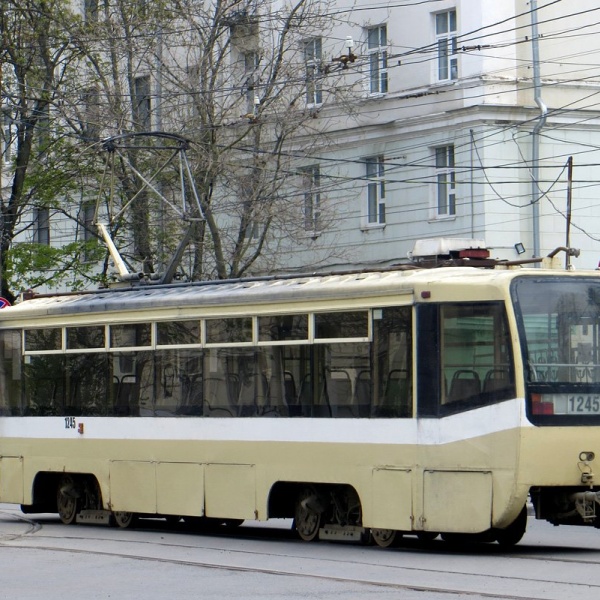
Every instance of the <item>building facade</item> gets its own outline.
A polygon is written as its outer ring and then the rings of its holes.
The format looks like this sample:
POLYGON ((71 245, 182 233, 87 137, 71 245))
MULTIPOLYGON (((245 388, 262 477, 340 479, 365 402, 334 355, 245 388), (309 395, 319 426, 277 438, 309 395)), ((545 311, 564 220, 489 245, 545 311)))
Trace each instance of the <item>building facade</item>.
MULTIPOLYGON (((215 76, 207 79, 201 46, 182 24, 193 23, 190 14, 178 13, 176 36, 164 29, 152 36, 153 48, 131 73, 131 123, 121 128, 103 117, 102 90, 85 93, 86 114, 95 116, 92 128, 97 139, 126 132, 172 131, 195 138, 206 134, 206 98, 210 95, 222 114, 212 131, 226 132, 221 139, 234 139, 242 130, 247 144, 237 150, 246 171, 235 179, 224 174, 235 163, 231 159, 211 184, 211 212, 232 249, 226 260, 233 262, 260 246, 259 258, 232 275, 272 272, 364 268, 405 262, 417 239, 458 237, 485 240, 492 256, 506 260, 544 256, 561 245, 579 248, 582 254, 570 262, 576 268, 596 268, 600 259, 600 214, 597 208, 600 159, 600 10, 581 0, 543 1, 441 0, 374 3, 359 0, 350 7, 338 2, 287 5, 277 2, 235 3, 223 21, 224 41, 211 49, 223 62, 215 76), (283 31, 291 31, 285 50, 275 55, 283 31), (284 157, 286 168, 275 173, 273 165, 284 157), (273 175, 266 188, 264 173, 273 167, 273 175), (297 126, 276 137, 296 118, 297 126), (303 9, 302 25, 295 10, 303 9)), ((21 217, 32 226, 23 227, 19 239, 40 244, 64 243, 71 231, 61 211, 35 206, 21 217)), ((87 197, 72 236, 88 236, 94 216, 87 197)), ((89 21, 99 19, 98 3, 78 7, 89 21)), ((89 78, 84 77, 80 88, 89 90, 89 78)))
POLYGON ((404 258, 418 238, 451 237, 484 239, 494 256, 506 259, 545 256, 556 247, 568 245, 581 249, 581 256, 573 261, 575 268, 595 268, 600 258, 600 222, 597 207, 598 178, 599 86, 597 24, 587 3, 537 2, 501 2, 466 0, 395 4, 363 11, 358 6, 334 37, 339 40, 352 36, 356 61, 348 64, 347 78, 361 78, 363 95, 353 116, 346 118, 338 111, 332 119, 336 150, 319 163, 322 211, 329 201, 339 208, 331 232, 347 251, 348 262, 359 265, 395 261, 404 258))

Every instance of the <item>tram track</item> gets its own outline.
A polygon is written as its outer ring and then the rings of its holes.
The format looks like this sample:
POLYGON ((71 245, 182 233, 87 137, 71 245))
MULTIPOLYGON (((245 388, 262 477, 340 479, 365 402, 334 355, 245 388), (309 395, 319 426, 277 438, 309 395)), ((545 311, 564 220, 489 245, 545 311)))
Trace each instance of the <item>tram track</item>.
POLYGON ((0 532, 0 545, 4 541, 13 541, 38 532, 43 527, 38 522, 15 512, 11 511, 0 510, 0 516, 9 518, 10 520, 26 524, 27 528, 24 532, 14 533, 6 533, 0 532))
POLYGON ((310 574, 297 571, 228 565, 214 563, 152 557, 127 553, 104 552, 91 550, 78 550, 57 548, 52 546, 35 545, 26 547, 30 549, 80 555, 105 556, 138 561, 218 570, 247 573, 258 573, 266 575, 297 577, 308 577, 321 580, 342 583, 354 583, 398 590, 410 590, 420 592, 428 592, 442 594, 463 595, 501 600, 546 600, 546 598, 508 594, 487 593, 482 591, 475 591, 460 589, 454 589, 430 586, 420 586, 409 584, 392 583, 358 578, 338 577, 330 575, 310 574))
MULTIPOLYGON (((555 590, 568 586, 573 596, 600 593, 600 586, 575 580, 567 582, 559 577, 536 579, 514 574, 530 572, 531 568, 516 568, 507 573, 505 566, 494 573, 478 573, 468 569, 438 568, 410 565, 416 558, 432 558, 445 562, 469 564, 469 558, 481 554, 468 548, 465 552, 443 549, 443 542, 432 543, 426 550, 411 544, 397 550, 368 549, 338 544, 307 545, 287 538, 268 539, 264 534, 259 537, 251 535, 209 535, 193 537, 199 543, 187 543, 182 539, 171 541, 164 538, 184 532, 150 529, 140 532, 110 530, 116 535, 97 535, 98 529, 85 526, 79 529, 94 536, 52 535, 41 523, 1 510, 0 517, 28 525, 25 531, 0 535, 0 546, 39 551, 114 558, 166 565, 276 576, 306 577, 326 581, 378 586, 387 589, 509 600, 548 600, 562 595, 531 594, 531 589, 538 585, 555 590), (273 552, 252 548, 255 543, 277 544, 279 551, 273 552), (294 544, 286 550, 279 546, 280 542, 294 544), (335 556, 327 556, 329 548, 333 548, 335 556), (508 591, 500 592, 504 588, 512 588, 518 592, 508 591), (373 554, 365 560, 364 553, 373 554), (147 532, 152 535, 138 535, 147 532)), ((500 561, 534 561, 539 564, 553 564, 552 571, 561 572, 560 565, 585 565, 598 565, 600 558, 583 560, 574 558, 520 553, 508 554, 488 550, 482 554, 500 561)))

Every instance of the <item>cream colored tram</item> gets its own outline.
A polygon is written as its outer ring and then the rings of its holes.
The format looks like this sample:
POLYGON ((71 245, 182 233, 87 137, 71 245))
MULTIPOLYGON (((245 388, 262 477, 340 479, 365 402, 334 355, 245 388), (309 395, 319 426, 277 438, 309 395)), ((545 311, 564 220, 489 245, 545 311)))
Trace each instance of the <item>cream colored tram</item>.
POLYGON ((302 539, 372 539, 381 546, 394 545, 404 533, 453 540, 464 536, 514 545, 525 532, 527 500, 531 498, 537 516, 557 524, 596 525, 597 486, 594 457, 600 453, 600 277, 595 273, 481 269, 456 267, 305 277, 137 287, 27 299, 0 312, 0 502, 20 504, 25 512, 57 512, 64 523, 112 521, 125 528, 140 517, 159 516, 200 524, 291 517, 302 539))

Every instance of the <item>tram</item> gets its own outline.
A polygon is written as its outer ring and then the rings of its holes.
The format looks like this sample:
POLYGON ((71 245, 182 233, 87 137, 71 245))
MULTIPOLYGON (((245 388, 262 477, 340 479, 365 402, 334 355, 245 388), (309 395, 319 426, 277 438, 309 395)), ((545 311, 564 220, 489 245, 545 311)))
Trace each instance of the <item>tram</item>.
POLYGON ((147 516, 197 523, 236 524, 248 519, 292 518, 301 539, 371 540, 383 547, 395 545, 405 533, 425 538, 480 539, 511 545, 522 539, 530 501, 537 517, 558 524, 599 526, 600 481, 595 474, 595 457, 600 454, 600 274, 506 265, 399 268, 395 270, 126 287, 60 295, 32 295, 0 312, 0 502, 19 504, 26 513, 56 512, 64 523, 112 522, 124 528, 147 516))

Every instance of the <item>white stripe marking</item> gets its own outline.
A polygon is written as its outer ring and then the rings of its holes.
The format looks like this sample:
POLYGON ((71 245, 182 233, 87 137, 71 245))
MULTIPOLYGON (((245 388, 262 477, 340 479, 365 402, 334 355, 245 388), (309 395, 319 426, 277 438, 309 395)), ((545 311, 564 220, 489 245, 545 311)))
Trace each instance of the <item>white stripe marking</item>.
POLYGON ((439 445, 482 436, 523 426, 531 426, 526 418, 523 398, 507 401, 439 419, 358 419, 254 418, 146 417, 75 417, 76 428, 66 428, 65 417, 0 417, 0 438, 107 440, 192 440, 258 442, 310 442, 376 444, 412 444, 439 445), (83 423, 83 434, 78 433, 79 423, 83 423))

